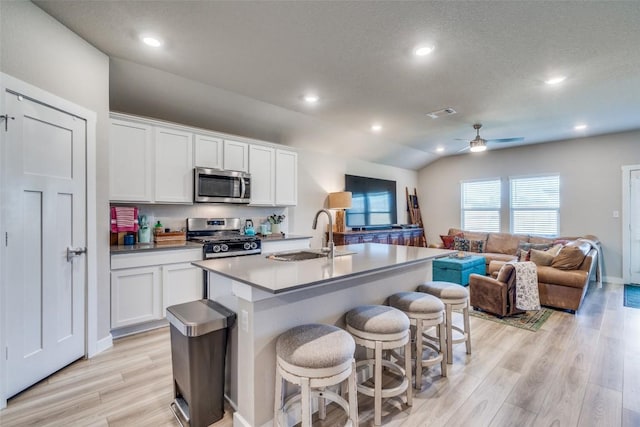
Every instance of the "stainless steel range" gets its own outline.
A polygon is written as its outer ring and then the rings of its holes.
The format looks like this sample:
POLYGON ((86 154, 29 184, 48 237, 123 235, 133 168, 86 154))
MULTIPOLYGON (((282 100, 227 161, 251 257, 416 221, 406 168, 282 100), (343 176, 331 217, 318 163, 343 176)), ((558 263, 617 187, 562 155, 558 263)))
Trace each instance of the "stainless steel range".
POLYGON ((203 255, 205 259, 257 254, 261 254, 261 242, 259 237, 241 234, 241 222, 239 218, 187 218, 187 240, 203 243, 203 255))

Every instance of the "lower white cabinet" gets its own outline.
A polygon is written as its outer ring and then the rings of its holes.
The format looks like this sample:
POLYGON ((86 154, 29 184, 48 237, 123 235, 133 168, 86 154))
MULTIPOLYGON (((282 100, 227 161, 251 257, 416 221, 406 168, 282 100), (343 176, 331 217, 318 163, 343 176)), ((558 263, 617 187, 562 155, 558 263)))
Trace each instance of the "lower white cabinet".
POLYGON ((265 254, 288 251, 301 250, 310 249, 310 243, 311 237, 308 238, 294 239, 290 239, 284 240, 280 239, 276 240, 262 239, 261 243, 262 247, 262 253, 265 254))
POLYGON ((197 247, 192 249, 149 251, 111 255, 111 329, 117 329, 162 319, 166 316, 166 308, 172 305, 201 299, 203 295, 203 274, 201 269, 190 263, 202 259, 202 249, 197 247))

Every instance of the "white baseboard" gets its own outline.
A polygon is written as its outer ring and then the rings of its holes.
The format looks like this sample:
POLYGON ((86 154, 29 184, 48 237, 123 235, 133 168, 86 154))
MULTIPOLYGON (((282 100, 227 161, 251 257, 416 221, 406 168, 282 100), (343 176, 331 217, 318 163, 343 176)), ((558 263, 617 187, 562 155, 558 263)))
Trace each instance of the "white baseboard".
POLYGON ((622 277, 608 276, 604 276, 603 281, 603 282, 607 283, 618 284, 624 284, 624 281, 622 277))
POLYGON ((96 346, 96 350, 95 354, 89 355, 89 357, 92 357, 112 347, 113 345, 113 339, 111 334, 110 334, 105 337, 97 341, 96 346))
POLYGON ((252 427, 250 423, 248 423, 236 410, 233 415, 233 426, 236 427, 252 427))

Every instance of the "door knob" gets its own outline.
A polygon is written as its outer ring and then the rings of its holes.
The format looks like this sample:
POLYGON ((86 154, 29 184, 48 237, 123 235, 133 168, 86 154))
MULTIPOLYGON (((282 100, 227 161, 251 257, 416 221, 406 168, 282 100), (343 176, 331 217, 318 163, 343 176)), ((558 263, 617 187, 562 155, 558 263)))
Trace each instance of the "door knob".
POLYGON ((82 248, 82 247, 75 248, 69 247, 67 247, 67 261, 71 261, 74 257, 78 256, 84 253, 86 253, 87 249, 86 247, 82 248))

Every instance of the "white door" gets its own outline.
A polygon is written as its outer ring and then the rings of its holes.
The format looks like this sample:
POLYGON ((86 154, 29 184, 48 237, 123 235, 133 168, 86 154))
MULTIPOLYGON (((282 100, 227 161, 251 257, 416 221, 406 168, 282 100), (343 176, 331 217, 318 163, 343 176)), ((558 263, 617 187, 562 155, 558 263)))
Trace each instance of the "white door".
POLYGON ((7 114, 15 118, 9 122, 5 140, 3 170, 6 190, 2 200, 6 223, 6 285, 5 315, 7 354, 7 397, 15 394, 79 358, 85 354, 85 309, 86 257, 81 254, 68 258, 68 248, 86 248, 86 121, 69 114, 7 91, 5 95, 7 114))
POLYGON ((629 251, 630 283, 640 284, 640 169, 630 170, 629 179, 629 240, 630 246, 629 251))

